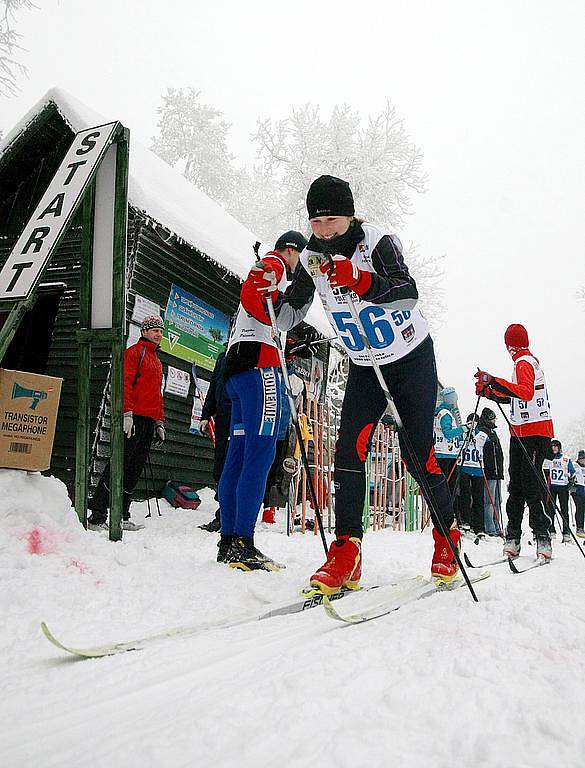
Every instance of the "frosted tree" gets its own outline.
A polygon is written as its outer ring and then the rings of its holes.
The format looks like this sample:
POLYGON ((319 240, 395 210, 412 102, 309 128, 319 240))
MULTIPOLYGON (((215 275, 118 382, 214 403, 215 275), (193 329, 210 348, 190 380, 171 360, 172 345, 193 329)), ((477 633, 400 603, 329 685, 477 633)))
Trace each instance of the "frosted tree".
POLYGON ((31 0, 0 0, 0 95, 6 96, 13 95, 17 92, 17 77, 26 73, 26 67, 18 61, 17 57, 22 50, 19 44, 20 35, 14 30, 15 15, 18 10, 27 7, 34 7, 31 0))
POLYGON ((585 412, 571 424, 562 439, 563 449, 563 453, 573 458, 576 458, 578 451, 585 449, 585 412))
MULTIPOLYGON (((354 195, 357 214, 400 233, 406 215, 412 213, 411 196, 425 191, 427 179, 422 166, 422 153, 410 140, 395 107, 389 101, 382 112, 363 121, 360 113, 347 105, 335 107, 328 120, 322 118, 319 108, 311 105, 293 111, 288 119, 276 121, 265 119, 259 121, 253 139, 257 146, 259 164, 250 183, 255 201, 259 200, 263 183, 269 192, 265 206, 249 206, 245 223, 269 242, 281 231, 291 228, 307 231, 305 196, 310 183, 321 174, 336 175, 350 182, 354 195)), ((430 318, 437 317, 441 301, 442 257, 421 255, 413 244, 404 243, 406 258, 421 290, 422 302, 430 318)))
POLYGON ((388 102, 382 114, 369 118, 364 126, 359 112, 346 105, 334 108, 328 120, 322 120, 319 108, 309 105, 293 111, 291 117, 282 121, 260 120, 254 138, 265 175, 280 182, 282 191, 280 203, 282 211, 289 223, 298 227, 306 225, 304 202, 307 189, 312 180, 325 172, 350 181, 355 198, 358 212, 382 225, 399 227, 405 214, 411 212, 410 195, 414 192, 424 192, 426 185, 426 177, 422 168, 422 154, 410 141, 394 106, 388 102))
MULTIPOLYGON (((201 102, 199 92, 190 86, 187 90, 168 88, 159 108, 158 136, 153 141, 152 150, 210 196, 266 243, 271 243, 285 230, 294 228, 307 233, 305 200, 308 187, 317 176, 326 173, 340 176, 350 182, 356 202, 356 212, 370 220, 400 233, 405 216, 412 212, 411 195, 425 192, 426 184, 421 152, 412 144, 394 106, 388 102, 381 113, 363 120, 359 112, 346 105, 335 107, 328 119, 323 119, 318 107, 309 105, 293 111, 288 119, 276 121, 268 119, 259 120, 253 140, 257 149, 258 161, 250 172, 237 167, 226 145, 230 127, 220 111, 201 102)), ((422 306, 430 320, 436 322, 441 304, 442 257, 420 254, 412 243, 403 243, 407 261, 420 288, 422 306)))
POLYGON ((186 178, 216 201, 227 205, 239 194, 239 188, 245 180, 245 174, 234 166, 234 157, 228 150, 227 141, 230 125, 223 118, 223 112, 201 102, 199 92, 190 87, 185 90, 169 88, 162 98, 162 105, 157 109, 159 134, 153 140, 151 148, 159 156, 172 166, 180 170, 186 178))

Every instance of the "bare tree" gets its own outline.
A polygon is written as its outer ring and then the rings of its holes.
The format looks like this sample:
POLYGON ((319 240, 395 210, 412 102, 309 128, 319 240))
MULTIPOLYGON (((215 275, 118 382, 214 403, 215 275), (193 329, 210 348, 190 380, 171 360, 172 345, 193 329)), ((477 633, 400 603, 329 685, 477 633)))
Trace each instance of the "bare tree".
POLYGON ((18 89, 16 84, 18 76, 26 74, 26 67, 15 58, 22 49, 18 42, 20 36, 14 29, 15 13, 22 8, 34 6, 31 0, 0 0, 0 95, 6 96, 16 94, 18 89))

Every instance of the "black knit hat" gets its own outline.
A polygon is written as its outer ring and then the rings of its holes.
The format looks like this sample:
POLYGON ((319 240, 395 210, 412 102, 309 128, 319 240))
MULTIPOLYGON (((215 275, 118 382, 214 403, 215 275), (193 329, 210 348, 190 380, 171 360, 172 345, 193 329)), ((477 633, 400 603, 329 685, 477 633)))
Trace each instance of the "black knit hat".
POLYGON ((309 189, 306 200, 309 220, 320 216, 353 216, 355 212, 353 196, 348 183, 336 177, 324 175, 314 180, 309 189))
POLYGON ((291 230, 282 234, 277 240, 274 247, 275 250, 280 251, 286 248, 292 248, 300 252, 304 250, 308 242, 306 238, 298 231, 291 230))

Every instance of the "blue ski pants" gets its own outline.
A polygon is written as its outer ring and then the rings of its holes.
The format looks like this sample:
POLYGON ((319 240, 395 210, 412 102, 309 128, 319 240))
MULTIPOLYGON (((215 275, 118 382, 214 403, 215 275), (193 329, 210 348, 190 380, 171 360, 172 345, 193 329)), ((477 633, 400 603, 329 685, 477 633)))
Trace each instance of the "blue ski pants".
POLYGON ((233 375, 226 381, 226 388, 232 403, 229 446, 218 489, 221 512, 221 534, 253 537, 256 520, 264 496, 267 476, 275 456, 281 408, 281 395, 280 372, 278 368, 271 367, 244 371, 233 375))

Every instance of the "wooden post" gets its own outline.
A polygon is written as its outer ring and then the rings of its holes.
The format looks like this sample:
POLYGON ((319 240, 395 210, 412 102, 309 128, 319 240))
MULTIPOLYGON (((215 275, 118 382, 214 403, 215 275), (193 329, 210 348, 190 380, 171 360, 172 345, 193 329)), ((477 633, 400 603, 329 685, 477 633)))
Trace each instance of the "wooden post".
POLYGON ((75 501, 75 508, 81 523, 87 528, 87 508, 89 461, 91 346, 91 334, 88 330, 90 323, 92 283, 92 256, 95 190, 95 181, 89 187, 84 198, 82 212, 82 231, 79 300, 80 309, 79 320, 80 331, 78 332, 79 356, 77 389, 78 411, 76 430, 75 501))
POLYGON ((114 335, 112 342, 111 392, 111 447, 110 470, 110 540, 120 540, 122 536, 121 525, 123 490, 123 466, 124 456, 123 433, 123 375, 126 286, 126 261, 128 198, 127 194, 128 186, 129 131, 123 127, 117 143, 115 186, 114 230, 113 237, 113 272, 112 327, 114 335))

